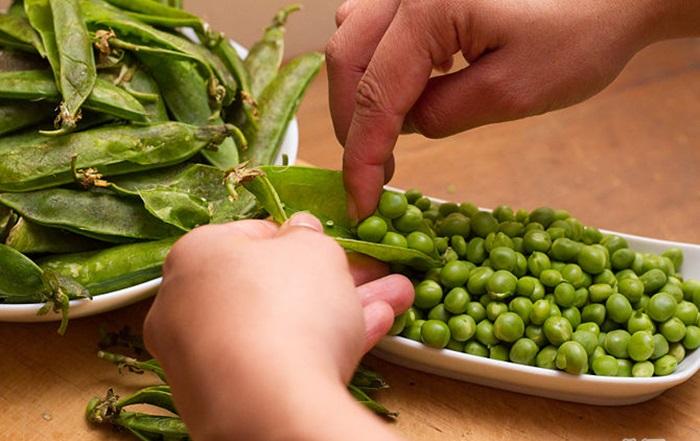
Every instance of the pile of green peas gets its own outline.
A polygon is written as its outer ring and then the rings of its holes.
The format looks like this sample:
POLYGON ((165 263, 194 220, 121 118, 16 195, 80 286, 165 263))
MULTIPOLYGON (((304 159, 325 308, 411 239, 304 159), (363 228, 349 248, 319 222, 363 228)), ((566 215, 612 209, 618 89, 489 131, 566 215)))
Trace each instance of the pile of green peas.
POLYGON ((389 333, 420 342, 432 348, 446 349, 499 360, 580 374, 628 377, 652 377, 672 374, 688 352, 700 347, 700 281, 683 279, 679 272, 683 259, 682 251, 673 247, 659 255, 632 251, 623 237, 601 233, 597 228, 584 225, 566 211, 542 207, 529 212, 502 205, 491 212, 481 211, 472 203, 435 203, 416 190, 404 192, 383 191, 376 213, 358 224, 357 235, 362 240, 414 249, 442 259, 444 266, 423 271, 401 266, 394 267, 411 278, 416 289, 413 307, 397 317, 389 333))

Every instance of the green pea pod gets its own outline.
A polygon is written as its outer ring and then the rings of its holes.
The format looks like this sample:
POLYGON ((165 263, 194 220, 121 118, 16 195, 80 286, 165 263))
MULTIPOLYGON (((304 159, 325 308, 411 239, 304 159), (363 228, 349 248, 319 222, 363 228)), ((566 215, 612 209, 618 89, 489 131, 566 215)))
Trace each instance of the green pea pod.
POLYGON ((31 26, 28 20, 24 17, 8 14, 0 14, 0 35, 5 39, 7 38, 16 40, 32 47, 37 53, 43 57, 47 55, 40 37, 31 26))
POLYGON ((236 80, 228 71, 220 59, 203 47, 176 35, 158 30, 129 16, 122 11, 100 0, 79 0, 89 28, 94 31, 101 30, 113 30, 121 39, 141 44, 160 47, 188 54, 198 60, 203 74, 208 78, 214 75, 224 90, 219 99, 223 105, 228 105, 234 100, 237 87, 236 80))
POLYGON ((390 419, 394 419, 398 416, 398 412, 392 412, 382 405, 368 396, 364 391, 353 385, 348 385, 348 389, 352 396, 359 402, 375 413, 379 415, 390 419))
POLYGON ((73 133, 58 137, 46 137, 33 133, 25 133, 0 138, 0 187, 0 191, 27 191, 67 184, 75 179, 74 169, 95 168, 106 176, 122 174, 167 166, 181 162, 191 157, 205 147, 218 144, 232 133, 232 126, 224 125, 198 127, 176 122, 166 122, 143 126, 105 126, 82 132, 73 133))
POLYGON ((17 213, 31 221, 49 227, 60 228, 79 234, 108 242, 120 243, 133 241, 162 239, 181 234, 181 230, 163 222, 151 215, 138 201, 122 198, 109 193, 78 191, 58 188, 22 193, 0 193, 0 202, 16 211, 17 213))
POLYGON ((10 209, 8 207, 0 206, 0 243, 4 243, 11 229, 17 221, 18 219, 17 215, 10 209))
MULTIPOLYGON (((136 432, 145 434, 145 436, 157 435, 159 439, 172 441, 179 440, 189 440, 189 436, 185 424, 179 417, 161 416, 147 414, 135 412, 121 412, 117 417, 112 420, 113 424, 129 429, 132 433, 136 432)), ((148 440, 153 438, 144 438, 148 440)))
POLYGON ((388 388, 389 386, 379 374, 360 365, 356 370, 351 380, 350 384, 360 389, 365 392, 374 391, 388 388))
POLYGON ((272 81, 276 76, 284 55, 284 40, 285 26, 288 16, 292 13, 301 9, 301 5, 288 5, 277 12, 270 26, 266 28, 262 38, 252 46, 244 62, 245 67, 250 74, 251 82, 250 90, 254 98, 260 98, 264 90, 272 81))
POLYGON ((49 0, 24 0, 24 6, 25 12, 31 26, 38 33, 41 38, 47 58, 53 72, 54 78, 57 82, 60 77, 60 57, 55 35, 53 16, 49 0))
POLYGON ((26 18, 26 14, 24 8, 24 1, 22 0, 14 0, 9 8, 8 7, 7 13, 10 15, 26 18))
POLYGON ((306 89, 319 70, 323 62, 323 55, 316 53, 310 53, 296 57, 284 66, 276 77, 264 91, 258 101, 259 118, 257 127, 246 126, 245 134, 248 140, 248 149, 242 152, 243 157, 253 165, 271 164, 278 152, 288 125, 295 113, 306 89))
POLYGON ((166 385, 158 385, 144 388, 125 398, 120 399, 116 404, 117 409, 121 409, 127 406, 138 404, 146 404, 156 406, 176 414, 177 412, 172 397, 170 386, 166 385))
POLYGON ((139 196, 148 191, 166 188, 171 191, 178 192, 206 201, 211 223, 223 223, 250 217, 254 215, 255 198, 247 191, 240 192, 238 200, 232 201, 228 198, 228 193, 222 184, 224 182, 225 172, 217 168, 201 164, 183 164, 157 170, 120 176, 112 179, 110 188, 123 195, 139 196))
POLYGON ((200 18, 181 9, 151 0, 105 0, 109 3, 123 10, 126 10, 128 15, 146 23, 156 26, 167 27, 191 27, 199 33, 206 33, 207 27, 200 18))
POLYGON ((59 229, 42 226, 22 218, 20 218, 9 231, 6 239, 5 244, 25 254, 52 253, 72 253, 96 249, 104 246, 107 244, 92 239, 63 230, 59 229))
POLYGON ((167 380, 164 371, 157 360, 153 359, 142 361, 119 354, 112 353, 105 351, 99 351, 97 354, 98 358, 108 361, 116 365, 121 369, 125 369, 138 374, 145 372, 150 372, 156 375, 161 381, 166 382, 167 380))
POLYGON ((210 222, 210 215, 206 201, 183 192, 173 191, 167 188, 154 188, 156 189, 143 190, 138 193, 143 201, 146 209, 155 217, 169 224, 177 227, 184 231, 188 231, 198 226, 206 224, 210 222))
POLYGON ((129 93, 134 92, 137 94, 147 94, 156 98, 153 100, 143 101, 142 104, 146 112, 148 122, 160 122, 169 121, 169 119, 163 98, 157 83, 148 73, 141 69, 139 69, 134 72, 129 81, 124 82, 122 85, 129 93))
POLYGON ((31 260, 15 249, 0 243, 0 301, 7 303, 34 303, 46 301, 49 293, 48 289, 44 282, 43 275, 43 271, 31 260))
POLYGON ((239 87, 240 102, 233 104, 238 107, 233 113, 230 121, 245 121, 238 113, 240 109, 251 127, 257 130, 258 122, 258 114, 257 105, 251 90, 251 81, 250 74, 236 50, 228 39, 222 38, 219 42, 213 49, 214 53, 221 59, 224 64, 232 74, 238 83, 239 87))
POLYGON ((80 108, 91 93, 95 84, 97 74, 92 46, 80 9, 79 0, 49 0, 52 14, 60 65, 58 83, 63 99, 59 116, 62 127, 68 129, 74 128, 80 117, 80 108))
POLYGON ((343 248, 370 256, 378 260, 390 263, 399 263, 420 269, 427 269, 442 266, 441 260, 417 250, 390 245, 363 241, 352 238, 351 229, 351 222, 346 213, 346 197, 340 172, 302 167, 283 167, 268 166, 253 170, 238 169, 228 176, 229 188, 231 180, 241 182, 252 194, 277 223, 283 223, 291 212, 309 211, 320 219, 325 226, 326 233, 334 237, 343 248))
POLYGON ((36 125, 42 122, 51 120, 53 113, 53 106, 43 103, 0 99, 0 135, 2 135, 16 131, 20 129, 36 125))
MULTIPOLYGON (((199 73, 194 63, 186 61, 169 59, 148 54, 140 54, 139 58, 148 68, 163 92, 164 99, 170 111, 176 120, 191 124, 224 123, 219 116, 213 115, 209 103, 207 91, 208 86, 206 81, 199 73)), ((230 169, 239 163, 238 149, 234 140, 230 138, 223 141, 216 150, 207 150, 202 152, 209 162, 222 169, 230 169)))
POLYGON ((97 251, 50 256, 39 261, 40 266, 47 270, 51 270, 59 274, 72 277, 87 288, 94 295, 103 294, 132 286, 161 276, 162 265, 169 250, 177 238, 173 237, 164 240, 121 245, 97 251))
MULTIPOLYGON (((56 101, 60 100, 60 94, 53 81, 50 71, 44 70, 34 70, 30 71, 17 71, 0 73, 0 98, 56 101)), ((85 102, 84 107, 91 110, 111 115, 123 119, 141 122, 146 122, 146 111, 141 103, 124 90, 102 79, 98 78, 92 91, 85 102)))

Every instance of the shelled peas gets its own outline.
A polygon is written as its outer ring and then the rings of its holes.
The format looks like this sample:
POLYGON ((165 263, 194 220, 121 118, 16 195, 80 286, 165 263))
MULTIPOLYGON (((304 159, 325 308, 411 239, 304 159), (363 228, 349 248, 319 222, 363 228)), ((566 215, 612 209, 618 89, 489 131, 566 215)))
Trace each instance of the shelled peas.
POLYGON ((396 319, 389 333, 422 342, 427 346, 577 374, 646 377, 671 374, 690 351, 700 347, 700 281, 683 279, 679 272, 683 259, 681 249, 671 248, 659 255, 633 251, 623 237, 604 234, 594 227, 585 226, 566 211, 542 207, 529 212, 502 205, 491 212, 481 211, 472 203, 435 203, 414 189, 403 194, 387 190, 383 193, 376 213, 358 224, 357 233, 361 240, 414 249, 441 259, 443 266, 423 271, 396 265, 393 270, 406 274, 415 284, 415 299, 412 307, 396 319))

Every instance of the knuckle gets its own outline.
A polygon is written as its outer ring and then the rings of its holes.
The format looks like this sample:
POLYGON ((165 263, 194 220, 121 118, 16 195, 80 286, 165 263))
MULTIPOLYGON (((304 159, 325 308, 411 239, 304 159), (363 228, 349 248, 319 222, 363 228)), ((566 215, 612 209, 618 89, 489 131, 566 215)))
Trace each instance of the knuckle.
POLYGON ((347 57, 346 52, 347 42, 340 32, 337 32, 332 35, 325 47, 325 55, 326 63, 331 67, 344 64, 347 57))
POLYGON ((349 8, 348 1, 346 0, 337 8, 335 14, 335 18, 336 26, 340 28, 341 25, 345 20, 349 14, 349 8))
POLYGON ((356 90, 355 99, 355 114, 361 117, 372 118, 378 115, 393 115, 394 113, 388 103, 387 96, 381 81, 378 77, 372 70, 368 70, 362 77, 359 82, 356 90))
POLYGON ((419 105, 413 109, 409 117, 411 128, 427 138, 432 139, 438 139, 449 135, 449 133, 445 133, 441 127, 448 118, 447 118, 449 111, 434 106, 424 105, 419 105))

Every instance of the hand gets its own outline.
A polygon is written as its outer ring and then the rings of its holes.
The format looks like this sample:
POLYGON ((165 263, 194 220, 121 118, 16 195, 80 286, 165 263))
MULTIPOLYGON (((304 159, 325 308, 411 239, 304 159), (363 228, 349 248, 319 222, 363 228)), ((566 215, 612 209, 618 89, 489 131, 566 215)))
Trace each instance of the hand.
POLYGON ((345 388, 361 357, 391 326, 394 317, 412 304, 413 289, 409 280, 399 275, 389 275, 386 267, 373 260, 353 256, 349 263, 343 250, 330 238, 322 234, 320 222, 312 216, 300 212, 281 227, 266 221, 246 221, 198 228, 178 241, 170 253, 164 266, 162 287, 145 321, 144 334, 147 346, 163 365, 173 390, 176 406, 195 439, 209 440, 228 439, 353 439, 364 430, 370 435, 387 434, 383 425, 352 401, 345 388))
POLYGON ((700 33, 700 3, 677 0, 591 0, 584 2, 567 0, 348 0, 338 10, 336 20, 340 27, 328 44, 326 52, 329 76, 330 105, 337 138, 345 147, 343 167, 346 187, 351 197, 349 212, 354 218, 364 218, 375 209, 382 186, 392 177, 394 165, 392 151, 401 129, 420 133, 430 138, 439 138, 482 125, 539 114, 575 104, 597 93, 614 79, 634 53, 651 42, 659 39, 700 33), (450 68, 453 55, 461 52, 469 64, 467 68, 441 76, 431 76, 433 69, 446 70, 450 68))

